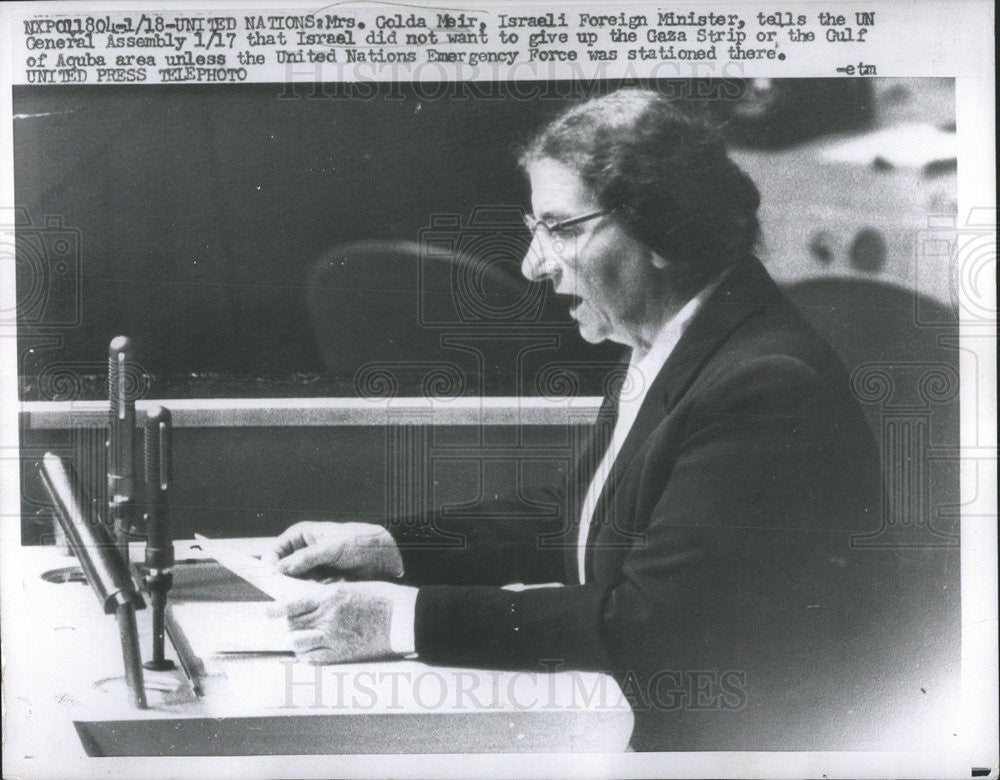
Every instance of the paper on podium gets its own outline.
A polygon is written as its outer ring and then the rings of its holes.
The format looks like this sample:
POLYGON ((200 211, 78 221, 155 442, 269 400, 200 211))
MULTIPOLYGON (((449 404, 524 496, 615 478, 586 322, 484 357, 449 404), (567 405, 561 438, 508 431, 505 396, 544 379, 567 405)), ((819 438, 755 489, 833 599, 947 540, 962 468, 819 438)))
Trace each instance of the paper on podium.
MULTIPOLYGON (((172 607, 175 616, 198 655, 211 655, 229 653, 291 653, 292 649, 284 621, 267 615, 268 602, 201 602, 175 603, 172 607)), ((267 539, 211 539, 196 533, 197 545, 203 553, 266 595, 278 600, 287 600, 301 596, 319 587, 315 581, 299 579, 282 574, 260 558, 267 539)))
POLYGON ((278 600, 287 600, 300 597, 314 591, 318 583, 312 580, 304 580, 286 575, 278 571, 271 565, 260 558, 261 540, 212 540, 200 534, 195 534, 198 543, 205 553, 214 559, 221 565, 272 598, 278 600))
POLYGON ((172 605, 172 611, 196 655, 203 656, 238 653, 291 653, 290 636, 285 627, 285 621, 272 618, 267 615, 268 602, 191 602, 172 605))

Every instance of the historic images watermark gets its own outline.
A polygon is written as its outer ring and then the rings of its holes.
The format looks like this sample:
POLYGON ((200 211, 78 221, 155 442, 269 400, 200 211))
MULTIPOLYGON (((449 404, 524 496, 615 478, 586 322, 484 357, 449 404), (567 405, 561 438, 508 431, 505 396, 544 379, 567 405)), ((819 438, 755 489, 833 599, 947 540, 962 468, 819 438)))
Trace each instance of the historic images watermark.
POLYGON ((441 712, 530 710, 541 711, 579 710, 636 711, 737 711, 747 706, 747 672, 735 669, 664 669, 640 677, 629 671, 617 676, 618 681, 606 675, 564 669, 561 661, 552 659, 540 662, 541 671, 503 671, 421 668, 415 669, 381 668, 349 669, 333 666, 310 666, 291 659, 282 659, 283 699, 278 708, 353 711, 404 711, 441 712))
POLYGON ((82 235, 80 229, 70 224, 60 214, 48 214, 39 220, 34 218, 25 207, 6 211, 0 222, 0 261, 5 266, 14 264, 17 287, 15 311, 0 310, 0 329, 17 327, 21 333, 40 334, 81 326, 83 314, 82 285, 82 235))

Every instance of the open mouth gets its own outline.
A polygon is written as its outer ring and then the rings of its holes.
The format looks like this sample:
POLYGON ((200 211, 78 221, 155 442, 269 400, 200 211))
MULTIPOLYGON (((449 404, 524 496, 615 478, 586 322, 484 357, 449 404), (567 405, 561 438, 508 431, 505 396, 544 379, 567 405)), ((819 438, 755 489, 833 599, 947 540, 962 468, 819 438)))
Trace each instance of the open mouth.
POLYGON ((560 297, 564 299, 569 308, 573 309, 577 307, 582 303, 583 299, 581 296, 570 293, 557 293, 560 297))

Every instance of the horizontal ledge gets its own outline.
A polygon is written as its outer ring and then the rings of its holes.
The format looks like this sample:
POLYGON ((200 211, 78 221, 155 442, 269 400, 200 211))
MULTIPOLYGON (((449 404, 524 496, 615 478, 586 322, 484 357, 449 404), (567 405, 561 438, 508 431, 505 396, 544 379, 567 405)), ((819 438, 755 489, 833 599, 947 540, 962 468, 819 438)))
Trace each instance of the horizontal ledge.
MULTIPOLYGON (((412 397, 388 399, 343 398, 185 399, 144 400, 136 403, 139 422, 143 411, 154 406, 162 406, 170 410, 174 427, 190 428, 215 427, 371 426, 429 424, 462 426, 471 425, 502 426, 520 425, 539 426, 593 423, 601 403, 601 397, 558 399, 517 396, 480 398, 426 398, 412 397)), ((93 426, 107 423, 108 403, 100 401, 35 401, 20 403, 21 427, 27 430, 65 429, 79 426, 93 426)))

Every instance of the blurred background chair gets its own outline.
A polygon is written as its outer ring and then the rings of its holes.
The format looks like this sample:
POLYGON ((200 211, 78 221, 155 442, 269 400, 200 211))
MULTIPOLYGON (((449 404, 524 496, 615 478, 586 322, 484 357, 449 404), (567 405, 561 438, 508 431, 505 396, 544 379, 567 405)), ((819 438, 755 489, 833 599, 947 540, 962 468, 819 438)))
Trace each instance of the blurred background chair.
POLYGON ((513 342, 506 344, 502 336, 541 308, 538 292, 493 259, 464 252, 443 243, 375 240, 344 243, 326 252, 311 266, 306 287, 306 303, 312 330, 326 373, 360 395, 456 395, 477 391, 486 374, 509 363, 513 342))
POLYGON ((911 733, 946 733, 949 714, 957 705, 961 631, 959 537, 960 533, 959 376, 958 321, 954 311, 936 300, 885 280, 821 276, 789 285, 785 292, 837 351, 850 374, 852 388, 861 403, 878 444, 882 462, 882 501, 876 530, 852 538, 851 545, 865 550, 864 559, 896 585, 881 594, 891 607, 881 628, 882 639, 898 658, 898 669, 880 669, 881 679, 906 681, 898 693, 873 695, 873 706, 886 707, 888 723, 899 709, 906 709, 911 733))
POLYGON ((873 431, 877 435, 881 432, 885 411, 894 409, 923 410, 933 419, 935 440, 958 444, 958 380, 957 317, 952 310, 930 297, 882 280, 831 276, 808 279, 785 286, 786 293, 837 352, 850 374, 873 431))

